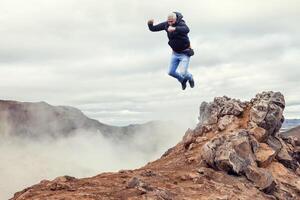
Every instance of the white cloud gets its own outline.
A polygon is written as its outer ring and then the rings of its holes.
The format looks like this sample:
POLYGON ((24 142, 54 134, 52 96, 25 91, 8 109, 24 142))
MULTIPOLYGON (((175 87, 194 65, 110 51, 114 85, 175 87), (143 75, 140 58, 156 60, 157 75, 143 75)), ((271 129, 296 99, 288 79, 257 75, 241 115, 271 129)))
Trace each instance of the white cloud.
MULTIPOLYGON (((288 106, 292 102, 299 102, 300 94, 296 88, 300 85, 299 72, 300 27, 298 26, 300 5, 299 1, 294 0, 284 1, 275 0, 261 1, 244 0, 239 2, 231 0, 221 1, 184 1, 170 0, 162 2, 155 2, 132 0, 124 2, 120 1, 110 1, 106 2, 93 0, 40 1, 36 0, 23 1, 11 0, 2 0, 0 4, 0 56, 1 86, 2 98, 24 101, 44 101, 58 105, 72 105, 81 109, 88 115, 103 121, 121 125, 156 119, 182 118, 197 119, 198 107, 203 100, 211 101, 214 96, 225 95, 243 99, 249 99, 262 90, 274 90, 284 92, 288 106), (181 91, 179 82, 167 75, 170 53, 165 33, 152 33, 147 29, 146 22, 149 18, 154 18, 155 22, 164 21, 167 14, 174 9, 182 12, 187 23, 191 29, 190 36, 196 55, 192 57, 190 69, 196 79, 196 86, 194 90, 181 91), (131 111, 124 114, 124 110, 131 111)), ((300 110, 297 106, 291 111, 286 111, 286 117, 300 116, 300 110)))

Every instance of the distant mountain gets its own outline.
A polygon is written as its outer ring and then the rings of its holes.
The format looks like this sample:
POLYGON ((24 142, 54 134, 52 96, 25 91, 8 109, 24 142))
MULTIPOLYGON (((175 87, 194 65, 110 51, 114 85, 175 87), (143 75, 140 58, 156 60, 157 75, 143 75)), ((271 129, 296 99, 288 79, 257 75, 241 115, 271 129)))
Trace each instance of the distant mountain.
POLYGON ((158 131, 164 127, 170 126, 169 122, 161 122, 155 121, 143 124, 137 124, 121 127, 113 126, 102 123, 94 119, 89 118, 82 113, 79 109, 68 106, 53 106, 45 102, 39 102, 35 103, 29 102, 20 102, 16 101, 0 100, 0 136, 23 136, 35 138, 39 138, 43 136, 46 136, 54 138, 71 135, 78 131, 85 130, 82 132, 99 132, 105 136, 110 137, 120 138, 129 136, 141 131, 152 132, 158 131))
POLYGON ((282 135, 289 136, 296 136, 299 140, 300 142, 300 125, 298 126, 297 126, 281 133, 282 135))
POLYGON ((285 119, 284 123, 282 124, 282 128, 283 130, 287 130, 300 125, 300 119, 285 119))

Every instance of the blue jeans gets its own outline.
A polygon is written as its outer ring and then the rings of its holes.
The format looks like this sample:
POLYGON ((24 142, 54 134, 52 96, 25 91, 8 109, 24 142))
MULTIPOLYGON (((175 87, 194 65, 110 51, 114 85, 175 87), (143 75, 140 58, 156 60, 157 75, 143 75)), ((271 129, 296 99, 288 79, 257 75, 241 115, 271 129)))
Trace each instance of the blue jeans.
POLYGON ((179 82, 183 82, 184 79, 188 80, 192 80, 192 74, 189 73, 188 70, 189 63, 190 57, 182 53, 177 53, 173 51, 171 58, 170 66, 169 68, 169 72, 168 74, 173 77, 177 79, 179 82), (177 70, 177 69, 179 65, 182 65, 183 68, 182 73, 178 73, 177 70))

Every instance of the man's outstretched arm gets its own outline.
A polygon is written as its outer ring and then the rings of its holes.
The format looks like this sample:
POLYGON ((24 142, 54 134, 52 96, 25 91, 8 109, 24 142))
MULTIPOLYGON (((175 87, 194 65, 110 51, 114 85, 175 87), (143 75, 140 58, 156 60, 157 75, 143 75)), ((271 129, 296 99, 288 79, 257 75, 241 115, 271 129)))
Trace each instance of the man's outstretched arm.
POLYGON ((149 20, 148 22, 148 26, 150 31, 155 32, 165 30, 166 24, 168 22, 163 22, 156 25, 153 25, 153 20, 149 20))

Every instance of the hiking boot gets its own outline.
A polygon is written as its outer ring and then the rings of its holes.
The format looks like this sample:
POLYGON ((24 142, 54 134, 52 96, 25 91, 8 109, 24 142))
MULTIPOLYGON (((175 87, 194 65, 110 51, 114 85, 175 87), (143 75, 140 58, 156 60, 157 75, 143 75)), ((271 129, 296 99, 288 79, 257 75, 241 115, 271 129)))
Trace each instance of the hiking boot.
POLYGON ((194 88, 194 79, 192 77, 189 81, 189 83, 191 88, 194 88))
POLYGON ((181 83, 182 87, 182 90, 185 90, 187 85, 186 86, 187 80, 188 79, 184 79, 181 83))

